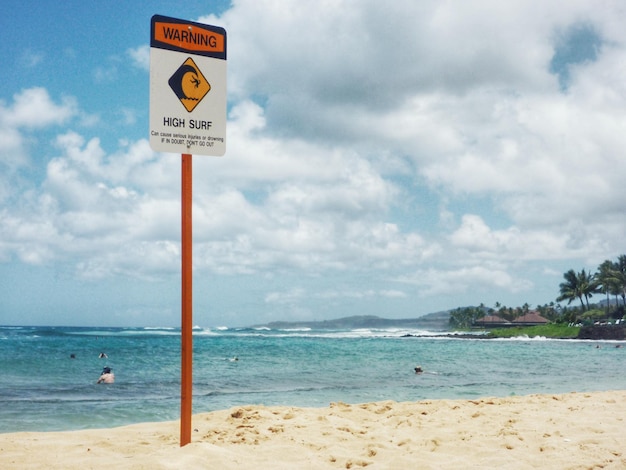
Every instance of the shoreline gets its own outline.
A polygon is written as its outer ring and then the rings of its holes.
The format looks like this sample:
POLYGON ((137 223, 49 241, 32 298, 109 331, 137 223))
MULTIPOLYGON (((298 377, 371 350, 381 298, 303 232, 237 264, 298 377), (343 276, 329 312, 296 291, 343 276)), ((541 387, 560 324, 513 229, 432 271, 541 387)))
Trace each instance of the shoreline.
POLYGON ((101 468, 150 469, 191 468, 250 469, 313 468, 317 469, 362 468, 508 468, 626 468, 626 453, 623 449, 623 433, 626 427, 626 390, 481 398, 466 400, 426 400, 414 402, 387 401, 350 405, 336 402, 322 408, 250 405, 193 415, 191 444, 180 448, 178 421, 137 424, 115 428, 57 432, 24 432, 0 434, 0 467, 6 469, 31 468, 101 468))
MULTIPOLYGON (((581 327, 577 336, 554 336, 538 334, 531 336, 533 327, 513 326, 509 324, 508 328, 520 334, 514 336, 527 336, 530 338, 543 337, 554 340, 576 340, 605 341, 626 341, 626 324, 616 325, 608 324, 610 325, 589 325, 581 327)), ((513 336, 497 334, 490 334, 491 329, 480 329, 473 333, 465 331, 460 331, 456 333, 445 333, 438 336, 449 338, 470 339, 506 339, 513 336)), ((420 338, 426 338, 430 337, 429 335, 411 334, 402 335, 403 338, 415 337, 420 338)))

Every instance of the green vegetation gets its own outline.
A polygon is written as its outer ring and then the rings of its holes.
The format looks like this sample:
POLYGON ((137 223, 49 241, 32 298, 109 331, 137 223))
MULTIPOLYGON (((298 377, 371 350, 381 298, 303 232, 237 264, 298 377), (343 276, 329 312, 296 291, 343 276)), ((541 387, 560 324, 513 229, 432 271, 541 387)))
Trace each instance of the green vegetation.
POLYGON ((586 272, 584 268, 580 273, 576 273, 572 268, 564 274, 565 281, 559 285, 561 294, 556 300, 559 301, 568 300, 568 304, 574 300, 579 298, 583 310, 589 309, 589 298, 595 293, 599 293, 599 285, 596 280, 596 276, 586 272))
POLYGON ((606 260, 594 272, 583 269, 578 272, 570 268, 563 276, 564 281, 559 284, 559 295, 555 301, 560 302, 567 301, 567 306, 552 302, 545 305, 538 305, 532 312, 528 303, 520 307, 507 307, 496 302, 494 308, 487 307, 482 303, 478 306, 459 308, 450 311, 449 324, 453 329, 462 330, 486 327, 480 320, 487 316, 495 316, 489 322, 500 324, 511 322, 529 313, 536 313, 551 322, 547 325, 527 327, 512 327, 490 330, 491 336, 504 337, 524 335, 557 338, 571 338, 577 336, 579 328, 571 325, 590 325, 596 323, 612 323, 617 319, 626 318, 626 255, 620 255, 616 261, 606 260), (594 294, 604 294, 606 297, 603 304, 592 304, 590 300, 594 294), (580 306, 569 306, 573 301, 580 306))
POLYGON ((626 307, 626 255, 621 255, 615 263, 609 260, 604 261, 598 268, 596 273, 587 273, 584 269, 578 273, 571 269, 564 274, 565 281, 559 285, 560 295, 556 301, 568 300, 569 305, 575 298, 580 300, 583 311, 590 309, 589 299, 594 294, 602 293, 606 295, 608 309, 611 294, 615 299, 615 303, 616 307, 620 308, 618 297, 622 297, 622 303, 621 308, 626 307))
POLYGON ((604 310, 598 309, 592 309, 588 310, 579 317, 583 321, 588 320, 592 322, 595 321, 599 321, 605 318, 606 318, 606 313, 604 310))
POLYGON ((472 307, 458 308, 450 312, 450 317, 449 324, 455 328, 462 330, 471 328, 477 320, 485 315, 484 305, 482 303, 480 307, 472 307))
POLYGON ((488 336, 495 338, 506 338, 522 336, 535 337, 543 337, 557 339, 569 339, 577 337, 580 329, 580 327, 561 324, 550 323, 550 324, 526 327, 520 327, 498 328, 489 331, 488 336))

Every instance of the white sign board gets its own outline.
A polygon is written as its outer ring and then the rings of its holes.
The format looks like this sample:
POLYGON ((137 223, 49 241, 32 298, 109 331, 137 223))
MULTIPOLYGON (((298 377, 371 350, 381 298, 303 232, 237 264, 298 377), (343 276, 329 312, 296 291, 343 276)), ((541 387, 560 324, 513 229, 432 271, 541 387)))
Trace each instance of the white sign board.
POLYGON ((150 62, 150 145, 153 150, 172 153, 220 156, 225 154, 226 134, 226 31, 222 28, 163 16, 155 15, 151 21, 150 62))

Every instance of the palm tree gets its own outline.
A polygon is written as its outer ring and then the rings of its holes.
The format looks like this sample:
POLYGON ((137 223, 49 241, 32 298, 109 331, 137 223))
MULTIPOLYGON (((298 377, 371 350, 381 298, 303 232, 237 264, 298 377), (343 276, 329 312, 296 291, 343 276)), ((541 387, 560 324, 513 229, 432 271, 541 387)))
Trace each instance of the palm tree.
POLYGON ((589 309, 589 299, 593 294, 598 292, 598 285, 595 279, 595 276, 585 271, 585 269, 578 273, 571 269, 564 274, 565 282, 561 283, 559 287, 561 295, 555 300, 559 301, 568 300, 569 305, 573 300, 578 299, 580 300, 583 311, 589 309))
POLYGON ((559 284, 560 296, 555 300, 559 301, 568 300, 568 305, 573 301, 578 298, 580 300, 583 311, 585 306, 582 298, 582 294, 580 290, 577 273, 573 269, 569 269, 564 275, 565 281, 559 284))
POLYGON ((597 281, 594 274, 588 273, 584 269, 579 273, 577 275, 579 288, 582 295, 585 298, 587 310, 589 310, 589 298, 595 293, 600 292, 597 281))
POLYGON ((624 307, 626 307, 626 255, 620 255, 616 264, 615 265, 615 276, 616 288, 623 300, 624 307))
POLYGON ((606 294, 607 300, 607 314, 610 310, 610 295, 619 295, 619 280, 617 272, 617 264, 609 260, 605 260, 599 267, 599 270, 596 276, 600 291, 606 294))

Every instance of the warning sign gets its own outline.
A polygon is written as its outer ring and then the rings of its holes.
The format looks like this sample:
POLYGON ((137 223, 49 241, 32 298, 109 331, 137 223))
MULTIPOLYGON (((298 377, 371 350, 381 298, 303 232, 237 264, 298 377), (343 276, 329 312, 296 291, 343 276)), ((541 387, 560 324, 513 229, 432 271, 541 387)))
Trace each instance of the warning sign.
POLYGON ((181 102, 187 111, 191 112, 211 89, 210 85, 190 56, 176 71, 168 81, 169 85, 181 102))
POLYGON ((150 75, 150 145, 155 151, 220 156, 225 153, 226 128, 226 31, 222 28, 178 19, 154 15, 151 24, 150 75))

